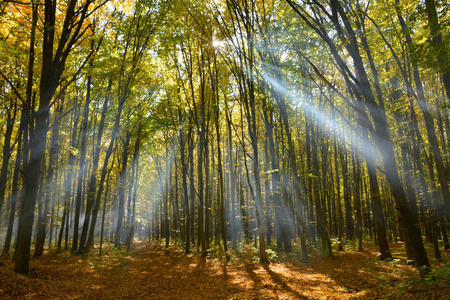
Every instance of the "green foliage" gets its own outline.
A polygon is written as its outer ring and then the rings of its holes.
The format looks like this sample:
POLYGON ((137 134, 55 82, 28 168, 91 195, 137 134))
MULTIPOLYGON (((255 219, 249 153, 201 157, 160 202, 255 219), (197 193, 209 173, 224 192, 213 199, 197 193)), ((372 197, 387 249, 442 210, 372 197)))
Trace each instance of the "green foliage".
POLYGON ((259 260, 259 253, 257 248, 256 248, 251 244, 243 242, 242 242, 237 245, 237 249, 233 251, 234 254, 239 261, 244 263, 249 264, 257 263, 259 260))
POLYGON ((273 262, 277 260, 278 259, 278 255, 277 252, 271 249, 266 249, 266 253, 269 260, 269 261, 273 262))
POLYGON ((208 249, 207 250, 208 256, 212 258, 214 258, 222 262, 226 262, 226 254, 222 246, 221 245, 217 245, 208 249))

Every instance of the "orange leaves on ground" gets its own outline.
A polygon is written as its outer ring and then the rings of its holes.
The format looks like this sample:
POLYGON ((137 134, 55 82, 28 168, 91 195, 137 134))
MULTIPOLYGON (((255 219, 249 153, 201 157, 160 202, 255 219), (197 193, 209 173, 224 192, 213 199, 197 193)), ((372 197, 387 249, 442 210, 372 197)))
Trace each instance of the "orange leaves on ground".
MULTIPOLYGON (((392 244, 391 248, 395 259, 387 262, 377 261, 375 247, 370 246, 368 251, 360 252, 349 251, 336 253, 332 258, 313 253, 308 264, 296 262, 295 255, 285 262, 276 262, 266 266, 258 264, 244 264, 235 259, 226 266, 216 259, 202 258, 194 254, 186 255, 181 251, 156 245, 141 243, 129 254, 114 249, 102 257, 92 256, 85 258, 63 254, 47 253, 42 257, 32 260, 30 276, 24 276, 13 272, 12 262, 3 258, 4 266, 0 267, 0 299, 7 299, 399 299, 444 299, 450 295, 449 275, 436 272, 444 269, 445 262, 435 262, 436 274, 424 281, 419 279, 417 270, 405 265, 405 261, 398 258, 403 256, 403 244, 392 244)), ((444 260, 449 258, 448 253, 444 253, 444 260)))

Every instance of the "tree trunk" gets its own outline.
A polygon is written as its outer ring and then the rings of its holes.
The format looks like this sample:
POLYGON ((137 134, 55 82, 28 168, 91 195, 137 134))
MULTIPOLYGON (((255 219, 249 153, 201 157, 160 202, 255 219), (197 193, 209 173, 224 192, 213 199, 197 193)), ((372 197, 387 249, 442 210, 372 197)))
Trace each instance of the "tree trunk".
POLYGON ((77 190, 75 202, 75 210, 73 230, 73 236, 71 252, 72 253, 78 252, 79 236, 79 226, 82 202, 84 201, 83 192, 83 184, 85 179, 86 159, 86 153, 87 149, 86 145, 87 139, 87 129, 89 116, 90 92, 90 85, 89 83, 87 90, 86 98, 82 116, 81 129, 80 133, 81 137, 80 154, 79 166, 77 182, 77 190))
MULTIPOLYGON (((344 230, 343 223, 343 219, 341 203, 341 194, 339 170, 338 159, 338 152, 340 151, 337 146, 337 138, 335 135, 334 140, 334 163, 335 167, 336 187, 336 198, 335 200, 337 203, 336 207, 337 211, 337 220, 338 242, 338 251, 344 251, 344 247, 343 234, 344 230)), ((333 109, 332 115, 332 119, 335 120, 335 113, 333 109)), ((334 127, 334 130, 337 130, 337 127, 334 127)))
POLYGON ((2 163, 0 174, 0 227, 3 222, 3 215, 2 210, 5 197, 8 172, 9 161, 11 157, 12 148, 11 145, 11 139, 17 112, 17 106, 15 103, 12 114, 8 111, 7 119, 6 124, 6 131, 4 136, 2 154, 3 154, 2 163))
MULTIPOLYGON (((17 234, 15 254, 14 252, 15 262, 14 271, 20 273, 27 275, 29 270, 30 249, 32 228, 34 219, 34 212, 37 193, 37 186, 39 178, 40 162, 44 154, 40 154, 35 147, 43 143, 45 148, 45 139, 37 142, 39 136, 29 141, 28 130, 23 134, 24 145, 24 149, 33 151, 29 161, 28 159, 28 150, 24 155, 23 165, 24 171, 24 193, 19 214, 19 222, 17 234), (33 171, 34 168, 34 173, 29 173, 28 170, 33 171)), ((38 15, 38 6, 32 3, 32 21, 30 42, 28 68, 27 89, 27 102, 29 106, 32 101, 32 95, 34 60, 34 54, 35 34, 38 15)), ((45 115, 42 117, 42 109, 44 111, 45 103, 41 101, 43 107, 39 112, 39 116, 44 119, 39 122, 45 125, 45 115)), ((33 123, 33 115, 26 124, 30 129, 34 128, 33 123)), ((52 37, 52 29, 44 31, 47 36, 52 37)), ((45 126, 43 127, 39 134, 46 136, 45 126), (44 134, 41 133, 44 129, 44 134)), ((50 9, 46 1, 46 12, 50 9)), ((50 22, 46 13, 46 23, 50 22)), ((48 47, 44 47, 44 51, 49 51, 48 47)), ((48 59, 44 63, 49 64, 48 59)), ((41 75, 46 75, 43 71, 41 75)), ((28 114, 25 114, 28 118, 28 114)))
POLYGON ((119 183, 118 196, 119 204, 118 202, 117 224, 114 237, 114 241, 115 247, 119 247, 121 245, 124 213, 125 197, 126 186, 128 166, 128 157, 129 145, 131 137, 131 133, 127 132, 124 142, 123 146, 122 161, 122 165, 121 169, 119 173, 120 182, 119 183))
POLYGON ((230 187, 231 217, 230 225, 231 229, 232 248, 236 250, 237 244, 237 240, 238 228, 236 224, 238 222, 242 226, 241 218, 238 218, 239 214, 239 209, 236 209, 236 204, 239 208, 239 202, 236 203, 236 191, 237 191, 236 184, 237 178, 235 170, 234 162, 233 157, 233 150, 232 127, 232 122, 231 115, 227 106, 226 107, 226 116, 228 132, 228 157, 229 161, 230 183, 230 187))
POLYGON ((361 165, 360 160, 358 154, 354 152, 353 156, 354 160, 353 164, 354 166, 354 183, 355 187, 354 198, 354 205, 356 220, 356 232, 358 239, 358 251, 363 251, 362 242, 362 224, 361 201, 361 191, 360 187, 361 179, 361 165))
POLYGON ((190 253, 190 219, 189 200, 187 182, 187 172, 188 174, 187 166, 187 162, 185 158, 185 152, 184 129, 184 121, 186 120, 186 116, 182 116, 181 110, 179 110, 179 120, 181 124, 179 132, 180 156, 181 165, 182 171, 182 184, 184 199, 184 205, 185 227, 185 254, 190 253))
POLYGON ((106 152, 103 166, 100 180, 98 184, 98 188, 95 201, 94 208, 92 214, 92 220, 90 225, 88 238, 86 243, 84 252, 88 253, 92 244, 93 244, 95 228, 98 212, 100 205, 106 177, 108 170, 109 159, 113 153, 114 147, 116 140, 116 136, 119 131, 120 119, 123 109, 126 98, 119 99, 118 112, 117 110, 114 126, 111 133, 111 137, 109 145, 106 152))
POLYGON ((315 135, 314 133, 311 140, 312 154, 313 172, 315 179, 313 180, 314 200, 316 213, 315 215, 317 224, 316 225, 322 241, 322 245, 323 249, 328 251, 329 256, 333 256, 332 255, 331 241, 328 233, 326 229, 326 221, 325 216, 323 212, 322 206, 322 202, 320 198, 319 189, 319 182, 318 184, 319 176, 319 165, 317 152, 318 152, 316 145, 317 131, 315 135))
POLYGON ((28 126, 29 116, 29 111, 27 107, 23 105, 21 116, 17 140, 18 141, 16 153, 16 158, 13 176, 10 204, 10 209, 8 222, 8 226, 3 250, 3 254, 9 253, 14 223, 16 207, 16 204, 19 199, 19 172, 23 156, 27 156, 27 149, 24 147, 22 147, 22 139, 24 135, 24 129, 28 126))
MULTIPOLYGON (((65 233, 65 249, 68 250, 68 238, 71 202, 72 189, 73 177, 75 173, 75 154, 71 151, 69 155, 69 162, 68 160, 69 169, 64 179, 64 200, 63 217, 59 234, 57 246, 57 251, 60 252, 62 243, 63 235, 65 233)), ((78 121, 79 121, 79 112, 76 108, 72 115, 73 121, 72 119, 73 125, 72 132, 70 140, 70 145, 73 150, 76 146, 78 121)))
POLYGON ((230 259, 228 252, 228 248, 227 241, 225 220, 224 189, 224 180, 222 162, 222 158, 220 130, 219 117, 220 116, 219 109, 218 105, 220 104, 216 103, 215 112, 215 119, 216 123, 215 126, 216 130, 217 148, 218 167, 219 183, 218 181, 219 187, 218 201, 220 209, 220 226, 223 245, 223 249, 225 253, 227 263, 230 259))
MULTIPOLYGON (((442 77, 442 81, 445 89, 448 102, 450 99, 450 64, 448 60, 449 51, 443 43, 443 40, 437 12, 435 0, 425 0, 425 6, 427 14, 428 20, 428 24, 430 31, 432 41, 432 45, 435 50, 437 61, 441 70, 442 77)), ((450 213, 450 199, 447 199, 446 204, 448 213, 450 213)))
POLYGON ((50 145, 50 154, 47 173, 46 190, 45 200, 43 213, 40 219, 38 219, 37 225, 37 239, 36 239, 34 256, 39 256, 43 254, 45 240, 46 234, 46 229, 48 222, 49 206, 54 204, 51 197, 55 197, 56 191, 52 190, 53 181, 56 180, 54 175, 57 164, 59 153, 59 142, 60 138, 59 134, 61 122, 57 119, 61 116, 63 107, 63 102, 59 103, 56 109, 55 120, 52 126, 52 131, 50 145))

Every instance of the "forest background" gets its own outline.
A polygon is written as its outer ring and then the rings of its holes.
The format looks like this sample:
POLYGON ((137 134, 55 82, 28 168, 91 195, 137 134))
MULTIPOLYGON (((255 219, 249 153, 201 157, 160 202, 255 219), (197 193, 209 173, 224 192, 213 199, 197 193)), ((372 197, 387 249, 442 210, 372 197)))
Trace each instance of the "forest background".
POLYGON ((160 0, 112 1, 84 0, 7 1, 0 3, 0 81, 1 105, 0 238, 5 256, 14 248, 15 272, 29 274, 30 255, 41 256, 47 248, 84 255, 108 242, 129 248, 136 237, 182 247, 186 254, 194 249, 204 256, 218 251, 226 262, 234 250, 254 246, 262 263, 268 263, 277 251, 291 252, 296 249, 303 263, 309 261, 312 248, 330 256, 355 240, 359 250, 375 240, 382 260, 391 259, 390 242, 404 241, 408 263, 418 266, 421 276, 432 271, 426 244, 433 247, 434 259, 440 260, 442 250, 450 248, 448 234, 450 206, 449 177, 449 126, 450 70, 449 49, 450 5, 445 1, 374 1, 212 0, 208 1, 160 0))

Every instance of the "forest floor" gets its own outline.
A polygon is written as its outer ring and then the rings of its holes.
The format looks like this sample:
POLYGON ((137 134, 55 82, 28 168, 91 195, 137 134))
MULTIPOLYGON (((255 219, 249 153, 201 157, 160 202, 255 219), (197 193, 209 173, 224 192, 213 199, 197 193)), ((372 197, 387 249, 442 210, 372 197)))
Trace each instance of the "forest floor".
POLYGON ((301 263, 295 251, 291 254, 282 254, 278 257, 270 251, 272 263, 267 266, 263 266, 255 261, 256 250, 250 247, 240 252, 225 266, 220 251, 212 252, 210 257, 203 258, 196 254, 185 255, 181 250, 174 247, 167 248, 145 242, 137 242, 131 252, 106 247, 103 256, 91 255, 87 257, 79 256, 72 256, 67 252, 57 254, 51 251, 38 258, 32 259, 29 277, 14 273, 10 256, 0 258, 0 299, 217 299, 403 299, 450 299, 450 253, 442 251, 443 261, 437 261, 429 256, 433 267, 432 273, 425 279, 421 280, 416 269, 406 265, 404 258, 404 243, 395 243, 390 245, 393 256, 392 261, 378 261, 376 247, 371 243, 365 244, 365 250, 361 252, 354 251, 349 244, 345 252, 334 252, 333 258, 313 251, 309 263, 301 263))

